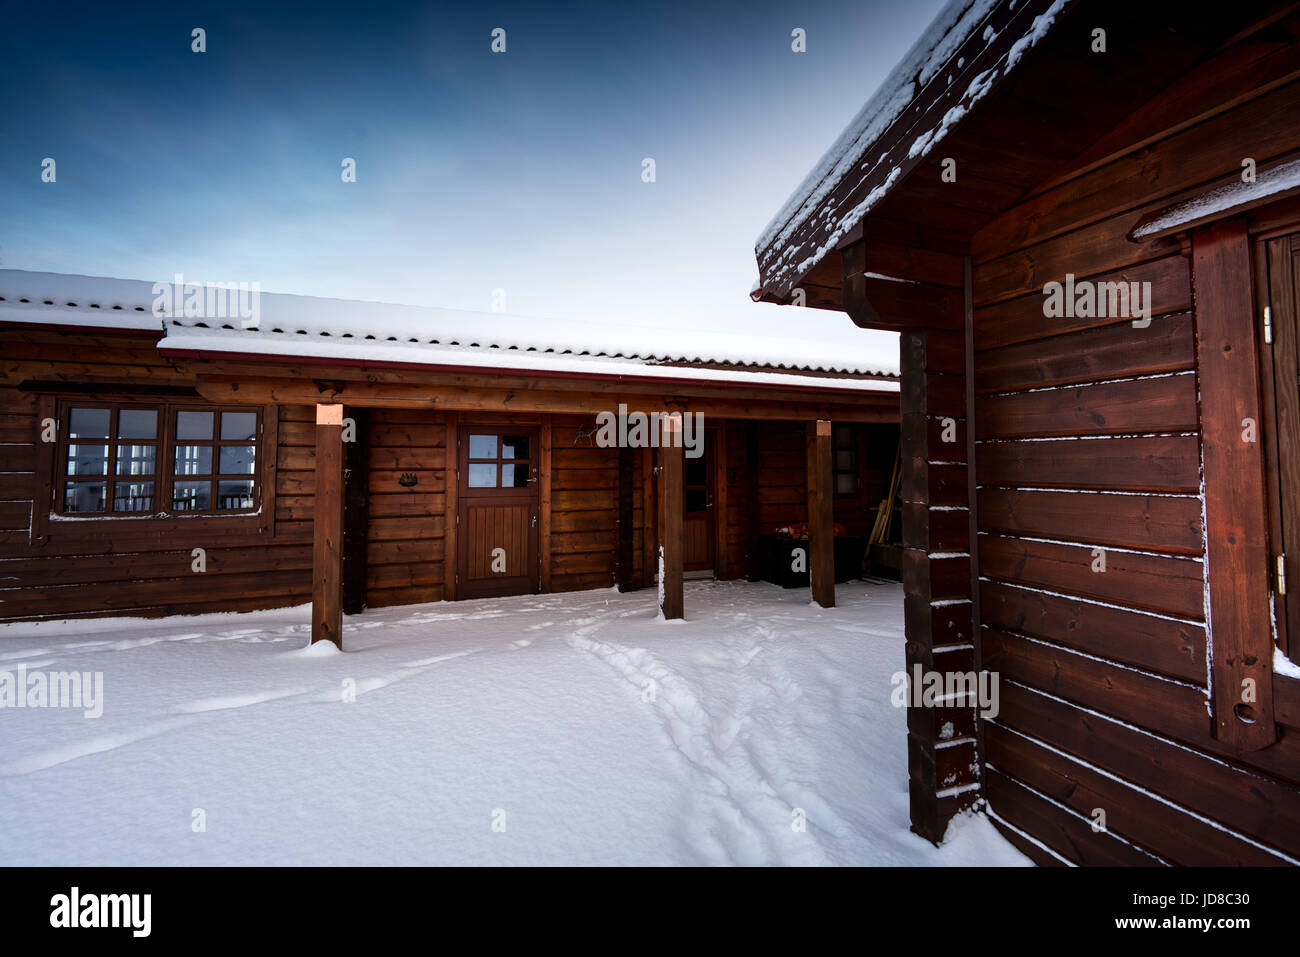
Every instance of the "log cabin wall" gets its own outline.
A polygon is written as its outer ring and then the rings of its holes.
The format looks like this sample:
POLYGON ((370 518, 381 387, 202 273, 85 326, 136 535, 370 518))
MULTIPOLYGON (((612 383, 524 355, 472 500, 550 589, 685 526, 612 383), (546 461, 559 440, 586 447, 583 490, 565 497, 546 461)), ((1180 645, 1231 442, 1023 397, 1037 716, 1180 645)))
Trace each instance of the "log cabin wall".
MULTIPOLYGON (((54 460, 58 444, 41 442, 41 419, 55 413, 56 388, 103 389, 99 395, 130 397, 130 388, 140 388, 139 402, 164 401, 156 390, 189 391, 194 383, 157 355, 154 335, 0 329, 0 531, 0 620, 128 614, 144 616, 251 610, 303 603, 310 597, 311 557, 310 486, 295 469, 310 468, 302 452, 314 443, 314 425, 290 409, 282 430, 272 409, 263 411, 263 455, 270 455, 276 487, 276 520, 264 531, 251 530, 242 516, 176 519, 166 527, 151 519, 122 518, 49 520, 48 485, 59 470, 54 460), (192 549, 204 548, 207 570, 199 574, 192 569, 192 549), (273 466, 281 460, 294 467, 279 475, 273 466)), ((96 401, 96 393, 64 392, 61 398, 96 401)))
POLYGON ((1000 713, 985 724, 988 803, 997 816, 1042 846, 1007 832, 1039 861, 1114 864, 1276 863, 1300 857, 1300 719, 1278 708, 1278 743, 1261 750, 1239 750, 1213 736, 1209 717, 1196 329, 1189 248, 1172 237, 1136 245, 1125 236, 1140 216, 1238 176, 1245 156, 1264 163, 1300 152, 1300 82, 1291 78, 1297 46, 1266 41, 1248 57, 1239 49, 1195 71, 1121 123, 1063 175, 978 232, 972 245, 982 663, 1001 675, 1000 713), (1069 273, 1080 279, 1150 282, 1153 320, 1148 328, 1109 318, 1045 318, 1043 285, 1069 273))

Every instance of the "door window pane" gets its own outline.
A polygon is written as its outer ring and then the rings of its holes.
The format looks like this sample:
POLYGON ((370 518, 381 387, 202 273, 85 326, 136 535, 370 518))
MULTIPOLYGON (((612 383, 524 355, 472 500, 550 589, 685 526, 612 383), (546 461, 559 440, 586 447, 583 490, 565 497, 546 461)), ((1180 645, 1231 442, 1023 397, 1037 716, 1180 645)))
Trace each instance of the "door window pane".
POLYGON ((155 471, 155 465, 156 447, 152 445, 118 445, 117 450, 117 461, 116 470, 118 475, 152 475, 155 471))
POLYGON ((256 412, 222 412, 221 417, 221 439, 227 441, 254 441, 256 437, 257 423, 256 412))
POLYGON ((254 507, 253 492, 253 482, 249 480, 238 480, 228 481, 224 480, 218 482, 218 501, 217 506, 218 510, 241 509, 246 509, 254 507))
POLYGON ((157 435, 157 411, 152 409, 121 409, 119 413, 117 439, 155 439, 157 435))
POLYGON ((529 439, 525 436, 503 436, 501 459, 529 459, 529 439))
POLYGON ((857 490, 857 476, 851 473, 838 473, 836 476, 836 494, 854 494, 857 490))
POLYGON ((522 464, 516 465, 510 464, 501 465, 502 477, 501 483, 503 488, 526 488, 528 484, 529 466, 522 464))
POLYGON ((213 440, 214 413, 209 411, 178 411, 177 416, 177 426, 176 439, 181 440, 213 440))
POLYGON ((707 492, 703 489, 685 489, 685 511, 691 513, 701 512, 707 510, 707 492))
POLYGON ((200 482, 177 481, 173 485, 173 499, 172 508, 177 511, 208 510, 211 506, 210 499, 211 485, 208 481, 200 482))
POLYGON ((469 467, 468 484, 470 488, 495 488, 497 466, 493 464, 484 464, 471 463, 469 467))
POLYGON ((68 482, 65 489, 65 510, 70 513, 86 513, 103 512, 105 508, 105 485, 101 483, 74 483, 68 482))
POLYGON ((107 409, 74 409, 70 411, 69 438, 109 438, 109 432, 111 412, 107 409))
POLYGON ((212 446, 179 446, 175 448, 174 471, 176 475, 203 475, 211 473, 212 457, 212 446))
POLYGON ((471 435, 469 441, 469 458, 474 459, 496 459, 497 437, 493 435, 471 435))
POLYGON ((219 464, 218 473, 223 474, 252 474, 254 470, 255 456, 255 446, 231 446, 219 448, 219 464))

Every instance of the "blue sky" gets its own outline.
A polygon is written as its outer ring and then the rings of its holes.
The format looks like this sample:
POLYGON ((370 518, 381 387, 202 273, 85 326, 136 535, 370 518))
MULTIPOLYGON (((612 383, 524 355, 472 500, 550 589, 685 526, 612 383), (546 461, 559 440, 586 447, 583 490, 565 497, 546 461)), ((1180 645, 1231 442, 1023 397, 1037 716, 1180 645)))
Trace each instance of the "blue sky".
POLYGON ((488 310, 493 289, 504 289, 509 313, 789 333, 791 322, 829 337, 852 332, 847 318, 752 304, 745 295, 756 273, 752 245, 759 231, 937 12, 941 0, 837 0, 823 3, 567 4, 104 4, 10 7, 0 46, 0 267, 149 279, 259 281, 263 290, 488 310), (494 27, 507 30, 507 53, 489 51, 494 27), (356 159, 357 183, 340 181, 342 158, 356 159), (57 161, 57 183, 41 183, 41 160, 57 161), (790 51, 794 27, 807 30, 807 53, 790 51), (191 52, 193 27, 206 29, 207 53, 191 52), (641 182, 644 157, 656 160, 656 183, 641 182))

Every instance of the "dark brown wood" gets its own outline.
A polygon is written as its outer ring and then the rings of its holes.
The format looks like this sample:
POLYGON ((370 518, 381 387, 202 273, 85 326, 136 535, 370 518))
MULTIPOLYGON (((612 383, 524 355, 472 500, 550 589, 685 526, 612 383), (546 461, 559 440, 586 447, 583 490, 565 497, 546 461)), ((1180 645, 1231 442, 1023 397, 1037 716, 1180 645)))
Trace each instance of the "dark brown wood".
POLYGON ((339 405, 318 405, 316 424, 315 498, 313 523, 314 533, 312 587, 312 644, 328 639, 342 649, 343 553, 344 490, 343 485, 344 455, 342 438, 343 424, 343 407, 339 405))
POLYGON ((729 565, 729 542, 727 446, 728 424, 722 420, 716 427, 706 432, 706 438, 714 443, 711 457, 712 509, 715 535, 714 548, 714 572, 717 579, 726 580, 732 577, 729 565))
POLYGON ((1229 220, 1195 231, 1193 281, 1195 292, 1205 500, 1208 596, 1213 634, 1211 668, 1215 729, 1220 740, 1239 748, 1255 750, 1271 745, 1278 738, 1272 715, 1272 638, 1267 525, 1262 445, 1257 435, 1263 418, 1259 400, 1259 363, 1250 311, 1252 296, 1249 241, 1242 220, 1229 220))
POLYGON ((450 461, 455 463, 453 474, 447 476, 443 498, 444 514, 443 562, 445 572, 444 594, 448 600, 456 600, 459 596, 459 577, 457 567, 459 528, 459 506, 458 499, 460 480, 460 443, 459 414, 452 412, 445 419, 448 451, 454 454, 450 461))
POLYGON ((759 501, 760 476, 759 439, 759 424, 755 422, 745 422, 745 468, 746 486, 745 506, 746 544, 748 560, 747 578, 750 582, 761 580, 758 556, 759 539, 761 527, 761 513, 759 501))
POLYGON ((681 418, 676 416, 668 416, 661 420, 663 427, 660 440, 659 454, 658 497, 659 553, 657 557, 659 607, 662 617, 669 620, 684 618, 683 595, 683 451, 681 443, 681 418))
POLYGON ((352 440, 345 443, 344 480, 344 526, 343 611, 345 615, 359 614, 366 607, 366 588, 368 555, 369 493, 372 474, 369 470, 369 409, 347 409, 345 419, 345 438, 348 430, 346 426, 347 420, 351 420, 352 440))
POLYGON ((812 600, 824 608, 835 607, 835 587, 833 513, 832 423, 826 419, 807 423, 807 478, 809 549, 808 562, 812 600))
POLYGON ((618 503, 616 581, 620 592, 635 590, 634 575, 634 477, 634 449, 621 446, 618 450, 618 503))
POLYGON ((1281 647, 1288 651, 1293 661, 1300 660, 1300 301, 1300 233, 1268 241, 1265 251, 1268 281, 1266 299, 1271 317, 1272 344, 1264 346, 1265 359, 1262 365, 1265 389, 1264 416, 1272 518, 1272 561, 1282 563, 1288 583, 1285 594, 1280 594, 1275 580, 1273 597, 1281 647))

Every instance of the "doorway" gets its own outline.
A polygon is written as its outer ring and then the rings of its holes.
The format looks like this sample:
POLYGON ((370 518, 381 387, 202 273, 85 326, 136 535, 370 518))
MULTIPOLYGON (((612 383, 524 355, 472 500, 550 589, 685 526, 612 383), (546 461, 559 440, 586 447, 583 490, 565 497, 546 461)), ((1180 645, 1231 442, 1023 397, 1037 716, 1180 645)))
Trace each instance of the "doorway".
POLYGON ((715 447, 718 433, 716 429, 706 429, 701 456, 694 458, 683 458, 683 572, 699 574, 713 572, 715 568, 716 530, 714 467, 715 447))
POLYGON ((539 490, 538 479, 539 430, 527 427, 462 425, 458 437, 457 550, 458 596, 472 598, 535 593, 538 589, 539 548, 538 542, 539 490))

